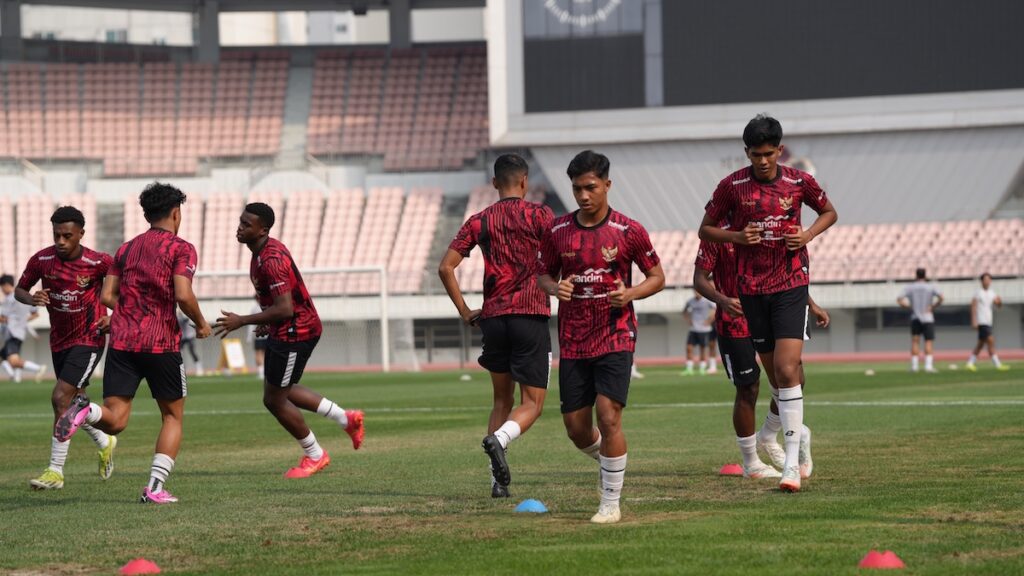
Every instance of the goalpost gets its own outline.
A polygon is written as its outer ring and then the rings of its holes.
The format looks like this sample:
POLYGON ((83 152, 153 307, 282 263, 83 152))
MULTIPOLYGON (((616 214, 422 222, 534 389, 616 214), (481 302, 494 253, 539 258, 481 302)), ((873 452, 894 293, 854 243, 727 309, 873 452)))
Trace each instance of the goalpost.
MULTIPOLYGON (((306 369, 379 369, 384 372, 391 371, 396 349, 389 313, 388 272, 385 266, 369 266, 340 267, 299 269, 323 323, 324 331, 321 340, 306 369)), ((223 309, 242 315, 250 313, 255 303, 255 292, 247 270, 197 271, 193 287, 207 320, 212 324, 223 309)), ((212 338, 198 342, 204 361, 219 358, 221 351, 219 339, 212 338)), ((228 336, 243 340, 247 356, 251 356, 252 343, 247 341, 248 326, 228 336)), ((418 369, 414 342, 409 342, 410 358, 402 358, 402 363, 418 369)), ((406 339, 412 339, 412 330, 399 329, 406 339)), ((191 359, 186 356, 184 360, 187 366, 191 359)))

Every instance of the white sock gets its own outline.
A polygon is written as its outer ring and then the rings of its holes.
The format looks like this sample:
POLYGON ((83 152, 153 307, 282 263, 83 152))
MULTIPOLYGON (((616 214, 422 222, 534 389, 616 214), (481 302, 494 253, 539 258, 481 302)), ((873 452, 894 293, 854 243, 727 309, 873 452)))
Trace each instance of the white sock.
POLYGON ((712 371, 716 371, 717 369, 717 358, 713 356, 711 357, 710 357, 708 361, 709 365, 709 369, 712 371))
POLYGON ((601 477, 603 489, 601 498, 602 504, 607 503, 619 504, 621 492, 627 460, 627 454, 621 456, 617 457, 607 457, 600 454, 599 459, 601 470, 601 477))
POLYGON ((784 438, 784 448, 786 453, 785 468, 798 466, 799 447, 803 424, 803 405, 802 386, 798 386, 780 389, 779 408, 784 438))
POLYGON ((687 360, 686 365, 686 369, 689 371, 693 369, 694 363, 692 360, 687 360))
POLYGON ((760 461, 756 450, 756 445, 757 435, 754 434, 747 437, 741 437, 737 436, 736 440, 741 452, 743 460, 743 465, 748 468, 752 467, 760 461))
POLYGON ((514 440, 519 437, 521 433, 521 426, 513 420, 508 420, 493 434, 498 440, 502 448, 506 449, 509 444, 514 440))
POLYGON ((919 370, 919 357, 915 355, 911 357, 911 370, 915 372, 919 370))
POLYGON ((99 449, 105 449, 109 443, 109 435, 102 431, 88 424, 83 424, 80 428, 90 436, 99 449))
POLYGON ((590 446, 586 448, 580 449, 582 453, 591 458, 595 460, 599 460, 599 452, 602 439, 599 434, 599 436, 596 442, 590 446))
POLYGON ((195 365, 196 370, 196 374, 199 376, 203 376, 204 375, 204 371, 203 367, 202 362, 196 362, 195 365))
POLYGON ((777 442, 778 433, 782 427, 781 417, 777 414, 773 413, 769 410, 759 434, 764 440, 769 440, 777 442))
POLYGON ((264 372, 264 367, 265 366, 261 365, 258 368, 258 378, 263 379, 265 375, 264 372))
POLYGON ((699 368, 702 370, 706 370, 707 366, 707 362, 703 360, 699 362, 699 368))
POLYGON ((70 440, 62 442, 58 441, 55 437, 51 437, 51 454, 49 466, 49 469, 62 474, 64 465, 66 460, 70 444, 70 440))
POLYGON ((90 403, 89 408, 89 413, 86 418, 86 424, 94 424, 100 421, 102 414, 102 407, 95 403, 90 403))
POLYGON ((15 382, 19 382, 19 384, 22 380, 22 375, 23 373, 21 368, 16 368, 14 371, 14 375, 13 377, 15 382))
POLYGON ((928 370, 932 370, 933 368, 933 356, 931 355, 926 355, 925 358, 925 369, 928 370))
POLYGON ((993 354, 992 356, 991 354, 991 359, 994 366, 999 367, 1000 367, 1001 363, 998 357, 998 355, 993 354))
POLYGON ((968 365, 974 365, 976 360, 976 355, 972 353, 969 357, 968 361, 967 362, 968 365))
POLYGON ((318 406, 317 411, 318 414, 334 421, 340 425, 343 428, 347 427, 348 423, 347 416, 344 410, 335 403, 327 398, 323 398, 318 406))
POLYGON ((26 360, 24 364, 23 368, 32 372, 38 372, 42 371, 42 366, 34 362, 26 360))
POLYGON ((161 491, 174 466, 175 460, 166 454, 156 453, 154 456, 151 467, 151 475, 148 488, 151 492, 156 493, 161 491))
POLYGON ((6 372, 9 377, 14 378, 14 370, 11 364, 5 359, 0 365, 5 372, 6 372))
POLYGON ((306 455, 307 456, 314 460, 319 460, 323 457, 324 453, 321 447, 317 441, 313 432, 311 430, 308 436, 299 440, 300 445, 303 449, 306 455))

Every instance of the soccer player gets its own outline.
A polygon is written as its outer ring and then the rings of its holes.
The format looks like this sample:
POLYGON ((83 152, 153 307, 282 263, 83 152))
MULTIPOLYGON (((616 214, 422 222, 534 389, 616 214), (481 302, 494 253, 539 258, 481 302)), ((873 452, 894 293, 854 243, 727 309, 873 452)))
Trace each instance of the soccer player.
POLYGON ((162 423, 157 439, 148 486, 144 487, 140 501, 144 503, 166 504, 178 501, 165 487, 180 448, 187 383, 183 362, 179 349, 180 331, 175 312, 175 304, 196 324, 198 339, 210 336, 211 328, 201 312, 192 288, 192 279, 196 271, 197 255, 195 248, 177 235, 182 219, 181 206, 187 195, 171 185, 155 182, 140 193, 140 204, 151 229, 125 243, 118 249, 104 283, 101 296, 102 303, 113 310, 110 326, 111 337, 104 373, 104 405, 90 403, 84 395, 78 394, 56 424, 55 437, 61 441, 69 439, 84 422, 111 434, 117 434, 126 428, 131 413, 132 403, 142 379, 146 380, 161 413, 162 423))
MULTIPOLYGON (((779 471, 761 461, 757 454, 758 447, 766 452, 775 466, 784 467, 786 452, 778 445, 777 435, 781 427, 777 402, 778 391, 773 373, 767 373, 772 390, 770 410, 760 431, 755 435, 755 410, 759 389, 760 368, 757 363, 755 351, 739 298, 737 284, 735 247, 731 244, 724 244, 701 241, 695 263, 694 284, 696 290, 718 305, 715 323, 720 335, 720 349, 727 376, 736 388, 733 415, 733 423, 742 457, 744 478, 781 478, 779 471)), ((803 425, 799 455, 799 462, 808 477, 813 467, 810 450, 810 429, 803 425)), ((829 315, 808 296, 808 305, 819 327, 828 327, 829 315)), ((720 227, 727 228, 728 222, 722 222, 720 227)), ((801 365, 801 383, 803 378, 801 365)))
POLYGON ((590 521, 603 524, 618 522, 621 517, 619 502, 627 460, 627 445, 621 423, 622 411, 626 406, 637 333, 637 322, 632 301, 653 295, 663 289, 665 277, 657 254, 644 227, 637 222, 610 208, 608 201, 610 161, 603 155, 586 149, 569 163, 567 172, 579 210, 555 219, 541 246, 538 267, 540 288, 561 301, 558 316, 560 361, 559 370, 561 412, 568 435, 578 449, 598 461, 602 490, 600 507, 590 521), (635 262, 646 278, 639 284, 632 286, 632 266, 635 262), (596 406, 597 428, 593 425, 596 406))
POLYGON ((363 411, 344 410, 332 401, 299 383, 307 363, 322 334, 321 321, 296 264, 287 248, 279 241, 268 235, 275 222, 275 213, 269 205, 262 203, 249 203, 240 216, 236 234, 237 241, 251 249, 250 278, 256 289, 261 312, 244 316, 225 311, 215 322, 215 333, 222 338, 232 331, 247 325, 269 326, 263 400, 265 406, 278 421, 297 441, 304 452, 298 466, 285 471, 285 478, 307 478, 328 466, 331 460, 306 423, 300 409, 314 412, 337 423, 350 437, 354 449, 359 449, 364 439, 363 411))
MULTIPOLYGON (((51 216, 54 244, 34 254, 29 260, 15 290, 17 300, 26 305, 47 307, 51 324, 50 345, 56 381, 51 397, 55 425, 59 417, 69 406, 75 395, 88 386, 91 375, 104 351, 110 318, 100 300, 100 292, 112 259, 108 254, 98 252, 81 245, 85 222, 83 214, 74 206, 61 206, 51 216), (33 294, 29 292, 41 279, 43 287, 33 294)), ((50 464, 40 476, 30 481, 30 486, 35 490, 61 489, 64 485, 63 469, 71 440, 62 441, 54 436, 51 440, 50 464)), ((113 454, 118 438, 86 424, 83 428, 99 449, 99 476, 105 480, 110 477, 114 469, 113 454)))
POLYGON ((1001 298, 991 288, 992 279, 990 273, 986 272, 980 276, 981 286, 973 298, 971 304, 971 310, 972 328, 978 329, 978 339, 966 365, 966 369, 976 372, 975 362, 983 347, 987 346, 988 352, 992 362, 997 370, 1009 370, 1009 366, 1001 363, 995 351, 995 339, 992 331, 993 317, 993 306, 999 308, 1002 304, 1001 298))
POLYGON ((698 346, 700 359, 699 370, 700 375, 705 375, 707 371, 709 337, 716 320, 716 307, 715 303, 703 297, 699 291, 695 290, 695 296, 685 303, 683 314, 685 319, 690 325, 686 346, 686 368, 683 374, 691 377, 694 373, 694 348, 698 346))
POLYGON ((809 474, 809 469, 799 467, 799 449, 803 431, 802 352, 808 316, 809 255, 805 245, 837 221, 837 214, 829 199, 810 174, 777 163, 784 149, 782 127, 774 118, 759 114, 744 128, 743 141, 750 166, 734 172, 719 183, 708 206, 700 228, 700 240, 736 245, 738 291, 753 343, 766 370, 775 375, 775 383, 779 388, 778 402, 784 440, 785 459, 779 487, 784 491, 797 493, 801 486, 801 476, 809 474), (805 203, 819 214, 809 229, 801 227, 801 209, 805 203), (730 228, 720 228, 721 221, 729 221, 730 228))
POLYGON ((897 300, 900 306, 911 310, 911 370, 916 373, 919 369, 920 340, 923 335, 924 341, 924 358, 925 362, 924 371, 928 373, 937 373, 933 361, 933 343, 935 338, 934 309, 943 303, 943 297, 935 285, 927 280, 925 268, 917 268, 915 275, 915 281, 904 288, 897 300))
MULTIPOLYGON (((265 378, 264 368, 265 352, 267 347, 268 333, 265 327, 250 324, 247 328, 247 340, 252 343, 254 352, 254 359, 257 369, 257 377, 261 380, 265 378)), ((257 314, 263 310, 257 302, 250 310, 250 314, 257 314)))
POLYGON ((196 328, 186 316, 179 313, 177 319, 181 333, 181 348, 187 349, 192 359, 196 376, 204 376, 204 371, 201 359, 196 350, 196 328))
POLYGON ((541 414, 548 384, 551 364, 551 347, 548 323, 550 312, 549 297, 538 288, 534 272, 540 240, 555 218, 550 209, 524 200, 528 187, 528 163, 516 154, 504 154, 495 160, 493 185, 500 195, 497 202, 469 218, 452 241, 439 267, 439 276, 465 324, 480 326, 483 336, 483 349, 478 363, 490 372, 493 392, 493 405, 482 446, 491 460, 493 498, 507 497, 511 475, 505 454, 509 444, 529 429, 541 414), (466 304, 455 273, 456 268, 475 246, 479 246, 484 259, 483 309, 473 310, 466 304), (521 404, 513 411, 516 381, 520 386, 521 404))
POLYGON ((21 347, 29 331, 28 324, 38 316, 37 310, 33 305, 24 303, 16 299, 15 292, 15 282, 13 276, 6 274, 0 277, 0 291, 2 291, 2 301, 0 301, 0 322, 5 326, 6 338, 0 350, 0 365, 7 374, 16 382, 20 382, 22 369, 34 372, 36 381, 41 381, 46 367, 21 357, 21 347))

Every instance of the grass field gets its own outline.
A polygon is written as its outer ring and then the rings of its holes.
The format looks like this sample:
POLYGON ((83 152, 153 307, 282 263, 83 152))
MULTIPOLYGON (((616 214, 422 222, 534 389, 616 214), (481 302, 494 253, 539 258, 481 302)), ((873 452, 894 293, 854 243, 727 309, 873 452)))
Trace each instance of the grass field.
POLYGON ((895 366, 875 366, 876 376, 864 376, 865 365, 808 366, 806 422, 814 431, 815 472, 798 495, 781 494, 774 483, 717 476, 719 466, 740 460, 730 422, 732 389, 723 376, 681 378, 676 370, 648 370, 646 379, 634 382, 624 422, 630 449, 620 525, 598 526, 587 523, 598 504, 596 464, 573 449, 561 426, 555 384, 540 422, 511 447, 512 499, 491 500, 486 457, 479 447, 489 409, 490 385, 483 372, 462 383, 456 373, 309 375, 304 382, 346 407, 366 410, 367 444, 355 453, 341 429, 314 414, 306 417, 334 461, 323 473, 306 480, 284 480, 283 471, 297 462, 301 450, 262 407, 260 386, 253 378, 197 378, 190 381, 183 446, 168 486, 182 501, 165 507, 136 503, 147 478, 159 418, 145 388, 128 429, 120 437, 115 476, 104 483, 97 475, 94 447, 85 434, 76 435, 65 471, 65 489, 32 493, 27 484, 48 462, 50 384, 0 382, 2 447, 0 478, 0 572, 19 574, 111 574, 135 556, 153 560, 167 573, 271 574, 852 574, 868 549, 891 549, 902 557, 910 574, 1024 574, 1024 369, 912 375, 895 366), (546 515, 515 514, 512 507, 524 498, 538 498, 552 510, 546 515))

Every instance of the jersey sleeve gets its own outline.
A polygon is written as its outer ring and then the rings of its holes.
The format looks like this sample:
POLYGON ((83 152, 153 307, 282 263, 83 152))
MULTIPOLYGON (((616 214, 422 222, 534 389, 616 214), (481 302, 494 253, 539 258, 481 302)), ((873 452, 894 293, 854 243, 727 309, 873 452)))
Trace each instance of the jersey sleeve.
POLYGON ((264 282, 272 296, 276 297, 292 291, 294 287, 291 272, 291 268, 285 258, 275 255, 263 260, 260 269, 261 280, 264 282))
POLYGON ((173 275, 187 277, 190 281, 196 272, 198 259, 196 250, 192 244, 184 242, 179 245, 173 263, 173 275))
POLYGON ((107 271, 107 275, 120 277, 122 270, 122 264, 126 247, 129 244, 125 243, 119 248, 115 254, 107 271))
POLYGON ((33 255, 29 260, 18 283, 17 287, 27 291, 33 287, 38 282, 42 275, 41 271, 40 262, 37 255, 33 255))
POLYGON ((708 272, 713 272, 714 268, 717 263, 718 257, 718 244, 704 241, 702 240, 699 245, 696 258, 694 264, 696 268, 704 270, 708 272))
POLYGON ((469 256, 472 250, 477 244, 477 239, 479 232, 480 219, 474 216, 465 222, 449 245, 449 249, 457 252, 465 258, 469 256))
POLYGON ((544 230, 538 250, 536 274, 546 274, 558 281, 561 269, 561 263, 560 256, 554 242, 553 234, 550 226, 544 230))
POLYGON ((726 218, 732 211, 734 199, 732 184, 723 179, 716 188, 711 199, 707 204, 705 208, 706 214, 713 222, 719 222, 726 218))
POLYGON ((660 259, 652 244, 648 233, 644 227, 638 224, 634 223, 627 232, 627 244, 629 248, 632 261, 636 263, 642 272, 646 273, 659 264, 660 264, 660 259))
POLYGON ((113 264, 113 259, 110 255, 105 253, 101 253, 99 259, 99 263, 97 267, 98 272, 97 276, 102 278, 108 274, 113 264))
POLYGON ((804 191, 803 198, 804 203, 820 214, 828 203, 828 198, 826 193, 820 186, 813 177, 808 174, 803 177, 803 187, 804 191))

